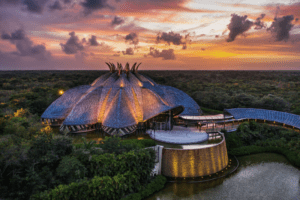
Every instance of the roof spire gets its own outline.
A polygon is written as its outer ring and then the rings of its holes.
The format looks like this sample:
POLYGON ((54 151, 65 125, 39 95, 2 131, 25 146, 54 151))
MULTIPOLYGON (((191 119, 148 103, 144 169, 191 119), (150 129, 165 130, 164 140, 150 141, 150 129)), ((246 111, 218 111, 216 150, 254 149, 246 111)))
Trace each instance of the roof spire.
POLYGON ((130 68, 129 66, 129 63, 127 61, 125 68, 127 76, 128 78, 129 74, 130 68))
POLYGON ((120 76, 122 73, 123 67, 121 63, 119 64, 118 62, 118 75, 120 76))
POLYGON ((114 73, 116 69, 115 65, 112 63, 110 63, 111 67, 111 72, 114 73))
POLYGON ((131 69, 131 70, 134 74, 135 71, 135 67, 137 63, 138 62, 134 63, 131 69))
POLYGON ((136 73, 138 71, 138 67, 141 66, 139 65, 143 63, 139 63, 135 70, 136 73))
POLYGON ((111 74, 112 72, 112 68, 109 63, 105 62, 108 66, 110 70, 111 74))

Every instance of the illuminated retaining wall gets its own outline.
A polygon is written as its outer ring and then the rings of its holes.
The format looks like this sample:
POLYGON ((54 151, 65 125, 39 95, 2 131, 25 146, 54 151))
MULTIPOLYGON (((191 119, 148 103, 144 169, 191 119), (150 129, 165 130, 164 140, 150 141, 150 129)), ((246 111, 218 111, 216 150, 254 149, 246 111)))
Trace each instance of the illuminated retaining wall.
POLYGON ((162 157, 162 174, 169 177, 178 177, 182 178, 189 177, 196 177, 209 175, 220 171, 225 168, 228 164, 228 158, 225 139, 224 135, 222 134, 223 139, 222 142, 210 147, 198 149, 179 149, 163 148, 162 157))

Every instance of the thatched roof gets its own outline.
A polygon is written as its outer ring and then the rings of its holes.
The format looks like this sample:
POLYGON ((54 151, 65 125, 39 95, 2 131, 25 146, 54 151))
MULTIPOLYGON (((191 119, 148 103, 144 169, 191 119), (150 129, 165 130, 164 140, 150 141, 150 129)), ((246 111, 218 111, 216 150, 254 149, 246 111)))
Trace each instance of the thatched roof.
POLYGON ((81 97, 84 96, 85 92, 92 87, 89 85, 82 85, 84 86, 79 86, 68 90, 60 97, 50 105, 42 115, 42 118, 51 119, 65 119, 81 97))
POLYGON ((235 119, 257 119, 262 120, 273 121, 277 122, 296 127, 296 128, 300 129, 300 116, 294 114, 283 112, 271 110, 262 109, 248 108, 235 108, 231 109, 225 109, 224 111, 231 114, 235 119))
POLYGON ((194 100, 182 91, 172 87, 157 84, 148 77, 137 73, 136 67, 130 72, 127 67, 126 73, 122 73, 121 69, 118 71, 112 67, 111 72, 103 75, 98 78, 90 85, 81 86, 68 90, 48 107, 41 117, 48 119, 64 119, 63 125, 80 125, 100 123, 105 127, 120 128, 130 127, 147 120, 165 111, 172 110, 174 114, 187 115, 200 115, 201 109, 194 100))

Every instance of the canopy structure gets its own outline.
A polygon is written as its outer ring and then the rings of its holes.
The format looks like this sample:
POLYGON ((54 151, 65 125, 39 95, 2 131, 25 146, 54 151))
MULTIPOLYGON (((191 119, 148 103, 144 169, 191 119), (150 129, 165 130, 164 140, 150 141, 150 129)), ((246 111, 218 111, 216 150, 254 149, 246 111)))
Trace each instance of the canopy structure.
POLYGON ((225 114, 228 113, 234 117, 236 119, 254 119, 263 120, 280 123, 294 127, 300 129, 300 116, 298 115, 293 114, 285 112, 276 111, 272 110, 261 109, 249 108, 234 108, 232 109, 224 109, 225 114))
POLYGON ((146 76, 139 74, 137 70, 139 66, 135 67, 136 63, 129 70, 129 64, 127 63, 124 70, 121 64, 117 63, 118 70, 113 63, 107 63, 111 71, 103 75, 98 78, 90 85, 79 86, 68 90, 50 105, 41 116, 42 121, 50 123, 50 125, 60 125, 62 131, 66 128, 73 132, 85 130, 89 127, 95 128, 99 126, 106 132, 112 135, 116 134, 123 135, 128 134, 135 131, 138 124, 143 123, 152 118, 162 113, 170 112, 173 116, 177 115, 181 116, 200 115, 202 110, 192 98, 182 91, 173 87, 156 84, 153 80, 146 76))

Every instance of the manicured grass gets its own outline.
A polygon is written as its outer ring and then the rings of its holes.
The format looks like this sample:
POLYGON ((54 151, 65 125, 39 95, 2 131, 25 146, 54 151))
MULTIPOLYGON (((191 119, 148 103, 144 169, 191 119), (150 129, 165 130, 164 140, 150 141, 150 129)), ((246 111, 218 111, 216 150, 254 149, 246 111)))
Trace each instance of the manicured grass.
POLYGON ((211 109, 203 107, 201 107, 201 111, 202 110, 204 115, 210 115, 223 114, 223 111, 211 109))

